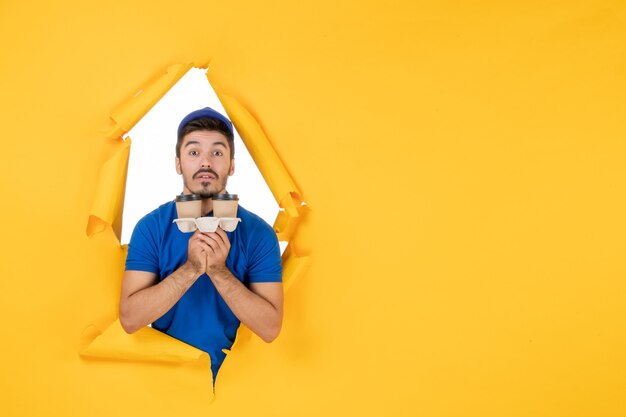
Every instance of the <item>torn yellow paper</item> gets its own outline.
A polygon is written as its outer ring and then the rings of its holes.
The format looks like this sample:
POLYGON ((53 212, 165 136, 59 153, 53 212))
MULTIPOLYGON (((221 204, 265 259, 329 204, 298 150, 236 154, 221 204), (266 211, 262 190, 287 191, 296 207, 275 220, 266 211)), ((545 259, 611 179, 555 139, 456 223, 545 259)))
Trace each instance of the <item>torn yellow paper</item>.
MULTIPOLYGON (((213 381, 210 355, 196 348, 149 327, 145 327, 132 334, 127 334, 123 329, 118 319, 116 320, 103 331, 92 325, 84 330, 79 341, 79 353, 84 359, 97 360, 118 361, 117 365, 113 364, 109 366, 120 366, 120 362, 133 364, 136 374, 134 378, 145 379, 149 374, 145 366, 152 366, 151 372, 158 371, 153 367, 176 366, 186 370, 185 375, 179 377, 186 387, 181 389, 194 392, 210 403, 214 398, 213 381)), ((160 386, 159 381, 145 380, 143 384, 156 384, 160 386)))
POLYGON ((121 225, 121 217, 123 206, 124 195, 131 139, 129 137, 120 143, 119 148, 104 164, 101 169, 94 196, 87 227, 87 235, 91 236, 96 233, 102 231, 108 226, 114 227, 114 231, 119 240, 121 225))
MULTIPOLYGON (((277 201, 283 209, 279 212, 274 226, 279 240, 288 241, 294 236, 303 210, 298 190, 259 124, 249 112, 234 99, 228 96, 218 96, 230 116, 234 115, 232 122, 240 133, 245 144, 277 201)), ((118 318, 101 336, 93 326, 86 329, 81 340, 81 353, 84 357, 165 362, 181 362, 181 356, 168 345, 178 346, 176 339, 147 327, 130 336, 121 328, 118 318), (165 342, 163 348, 158 347, 160 342, 165 342)), ((87 233, 90 237, 108 226, 113 227, 118 239, 126 180, 128 159, 131 140, 128 136, 125 141, 121 141, 119 149, 102 167, 88 224, 87 233)), ((114 114, 113 119, 119 122, 117 126, 123 126, 120 131, 126 131, 145 115, 161 96, 188 70, 188 66, 180 64, 169 67, 167 73, 140 95, 123 104, 114 114)), ((311 257, 297 257, 292 247, 289 245, 282 258, 284 268, 283 275, 286 290, 307 267, 311 257)), ((177 219, 176 223, 181 231, 194 231, 184 219, 177 219)), ((228 231, 236 226, 238 218, 226 225, 220 220, 220 227, 228 231)), ((199 219, 185 219, 193 221, 194 227, 199 219)), ((190 352, 194 358, 197 350, 190 352)), ((118 134, 116 131, 110 138, 118 134)))
POLYGON ((124 102, 112 111, 110 118, 115 122, 115 126, 110 130, 106 137, 113 139, 117 138, 130 131, 135 124, 141 119, 192 66, 192 64, 176 64, 168 67, 165 73, 151 82, 149 82, 143 87, 130 99, 124 102))
POLYGON ((297 278, 305 272, 311 261, 311 256, 304 256, 298 257, 292 249, 291 245, 288 245, 282 256, 283 274, 283 286, 285 293, 297 278))
POLYGON ((237 100, 230 96, 219 92, 219 90, 215 90, 223 106, 231 120, 236 127, 249 152, 262 174, 278 203, 287 195, 291 193, 301 194, 288 173, 287 170, 275 151, 257 120, 237 100))
POLYGON ((208 354, 196 348, 149 327, 145 327, 132 334, 127 334, 122 327, 118 318, 103 332, 91 325, 81 334, 79 353, 85 357, 139 361, 158 362, 174 364, 199 360, 203 358, 209 361, 209 371, 210 369, 210 358, 208 354))
POLYGON ((274 224, 274 228, 280 241, 290 241, 297 228, 297 226, 301 218, 302 207, 298 198, 294 197, 294 193, 289 193, 282 201, 281 207, 285 208, 279 211, 274 224))
POLYGON ((299 191, 284 165, 275 151, 257 120, 234 98, 226 94, 221 93, 216 89, 216 93, 233 123, 236 127, 251 156, 257 165, 280 207, 285 209, 278 214, 274 227, 280 241, 288 241, 295 228, 297 219, 299 215, 298 208, 301 203, 299 191))

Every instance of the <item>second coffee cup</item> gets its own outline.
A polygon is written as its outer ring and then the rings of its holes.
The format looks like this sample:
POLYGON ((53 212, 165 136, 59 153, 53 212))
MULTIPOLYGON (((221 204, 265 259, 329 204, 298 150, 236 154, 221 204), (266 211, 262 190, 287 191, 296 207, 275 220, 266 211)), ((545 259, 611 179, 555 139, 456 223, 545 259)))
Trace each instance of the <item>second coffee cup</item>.
POLYGON ((213 197, 213 216, 222 218, 224 217, 229 218, 233 218, 237 217, 238 200, 238 196, 235 194, 214 194, 213 197))
POLYGON ((175 203, 176 201, 176 207, 178 218, 196 218, 202 216, 201 209, 202 211, 202 196, 195 194, 189 194, 187 195, 181 194, 176 196, 175 203))

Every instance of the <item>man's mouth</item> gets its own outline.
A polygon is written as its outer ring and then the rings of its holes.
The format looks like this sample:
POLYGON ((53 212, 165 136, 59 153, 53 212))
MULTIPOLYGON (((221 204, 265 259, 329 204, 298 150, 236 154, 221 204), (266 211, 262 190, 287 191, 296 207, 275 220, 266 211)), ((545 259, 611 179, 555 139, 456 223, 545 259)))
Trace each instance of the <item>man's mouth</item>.
POLYGON ((215 180, 216 178, 216 176, 214 174, 206 172, 196 173, 194 180, 195 179, 202 182, 215 180))

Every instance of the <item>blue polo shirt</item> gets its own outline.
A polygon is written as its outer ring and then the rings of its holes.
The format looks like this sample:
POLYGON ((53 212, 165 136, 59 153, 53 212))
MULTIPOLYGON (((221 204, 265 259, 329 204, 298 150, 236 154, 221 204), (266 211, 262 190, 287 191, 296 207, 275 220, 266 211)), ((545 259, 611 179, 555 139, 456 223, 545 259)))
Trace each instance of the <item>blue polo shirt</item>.
MULTIPOLYGON (((225 357, 221 349, 229 349, 233 344, 240 322, 224 301, 207 275, 203 274, 197 280, 168 312, 153 323, 152 327, 208 353, 211 358, 214 378, 225 357)), ((188 242, 193 233, 181 233, 173 221, 177 216, 175 202, 171 201, 161 206, 141 219, 135 227, 129 244, 125 269, 152 272, 158 275, 160 280, 164 279, 186 262, 188 242)), ((227 232, 231 245, 226 264, 233 275, 247 286, 251 283, 270 282, 282 282, 282 272, 280 251, 276 235, 272 227, 258 216, 239 206, 237 216, 242 219, 234 232, 227 232)))

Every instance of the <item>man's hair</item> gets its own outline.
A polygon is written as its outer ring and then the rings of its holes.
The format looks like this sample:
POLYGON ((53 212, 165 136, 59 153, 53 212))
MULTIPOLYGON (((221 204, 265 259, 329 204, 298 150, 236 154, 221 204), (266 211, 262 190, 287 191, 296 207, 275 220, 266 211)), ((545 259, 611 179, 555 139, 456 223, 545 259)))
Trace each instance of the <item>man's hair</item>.
POLYGON ((195 131, 215 131, 221 133, 226 137, 230 150, 230 159, 234 159, 234 138, 233 134, 225 123, 221 120, 204 117, 202 118, 195 119, 184 125, 179 134, 176 145, 176 156, 180 158, 180 151, 185 135, 195 131))

